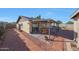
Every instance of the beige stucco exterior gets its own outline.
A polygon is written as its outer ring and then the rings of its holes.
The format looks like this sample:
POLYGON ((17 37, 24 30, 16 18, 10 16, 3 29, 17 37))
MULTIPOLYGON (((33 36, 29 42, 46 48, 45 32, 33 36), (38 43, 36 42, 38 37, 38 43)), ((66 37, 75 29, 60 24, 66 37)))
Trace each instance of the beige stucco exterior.
POLYGON ((74 30, 77 34, 77 38, 74 38, 75 41, 76 39, 77 44, 77 48, 79 48, 79 10, 77 10, 72 17, 72 18, 74 21, 74 30))
POLYGON ((16 25, 17 29, 19 29, 19 25, 23 25, 21 26, 21 30, 25 32, 30 33, 30 29, 29 20, 27 19, 26 21, 26 18, 21 18, 17 24, 16 25))
MULTIPOLYGON (((28 33, 30 33, 30 28, 29 21, 23 21, 25 22, 20 22, 16 25, 18 26, 18 24, 23 24, 22 28, 20 29, 28 33)), ((18 27, 17 26, 17 28, 18 28, 18 27)))
POLYGON ((77 42, 77 48, 79 48, 79 20, 78 18, 75 22, 74 20, 74 31, 78 34, 76 39, 75 37, 74 40, 76 40, 77 42))

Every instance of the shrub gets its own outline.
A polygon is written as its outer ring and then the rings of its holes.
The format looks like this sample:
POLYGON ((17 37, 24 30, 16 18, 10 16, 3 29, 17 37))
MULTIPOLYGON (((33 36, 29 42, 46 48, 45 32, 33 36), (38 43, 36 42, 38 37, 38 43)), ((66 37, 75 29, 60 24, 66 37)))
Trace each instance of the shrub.
POLYGON ((5 31, 3 26, 0 26, 0 40, 1 40, 3 35, 5 31))

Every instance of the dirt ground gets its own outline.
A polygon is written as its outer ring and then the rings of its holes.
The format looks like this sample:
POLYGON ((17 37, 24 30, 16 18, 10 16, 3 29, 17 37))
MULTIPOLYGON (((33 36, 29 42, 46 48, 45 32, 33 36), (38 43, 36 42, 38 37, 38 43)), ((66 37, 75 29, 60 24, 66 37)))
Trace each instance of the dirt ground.
MULTIPOLYGON (((34 37, 24 32, 19 32, 19 31, 15 29, 11 29, 9 30, 5 33, 6 35, 6 39, 5 37, 4 41, 2 45, 0 45, 0 50, 3 51, 30 51, 28 50, 33 51, 63 51, 64 49, 64 38, 63 38, 59 36, 56 37, 53 42, 50 43, 52 44, 48 44, 39 40, 37 39, 39 38, 34 38, 34 37)), ((53 38, 53 37, 54 36, 50 37, 53 38)))

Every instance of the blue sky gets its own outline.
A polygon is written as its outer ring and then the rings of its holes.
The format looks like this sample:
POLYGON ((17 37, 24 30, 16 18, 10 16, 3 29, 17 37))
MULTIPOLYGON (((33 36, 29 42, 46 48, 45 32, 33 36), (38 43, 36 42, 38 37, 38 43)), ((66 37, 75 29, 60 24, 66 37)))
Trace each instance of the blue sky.
POLYGON ((24 16, 31 17, 35 17, 39 15, 43 16, 41 17, 44 18, 50 18, 56 20, 61 20, 62 22, 66 22, 70 20, 70 17, 72 14, 76 9, 77 8, 0 8, 0 21, 4 21, 13 22, 17 21, 19 15, 20 16, 24 16))

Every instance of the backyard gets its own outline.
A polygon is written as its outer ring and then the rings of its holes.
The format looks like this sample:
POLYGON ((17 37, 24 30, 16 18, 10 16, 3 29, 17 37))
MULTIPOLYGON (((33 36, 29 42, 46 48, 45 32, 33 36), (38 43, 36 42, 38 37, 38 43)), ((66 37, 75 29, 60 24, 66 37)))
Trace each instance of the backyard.
MULTIPOLYGON (((64 48, 63 44, 64 44, 63 40, 65 40, 61 37, 58 37, 54 39, 55 41, 53 42, 54 41, 49 41, 49 42, 43 39, 42 41, 43 36, 42 35, 38 35, 32 36, 23 32, 21 33, 15 29, 12 29, 8 30, 5 34, 6 36, 2 45, 0 45, 0 50, 4 51, 8 50, 9 51, 26 51, 30 50, 34 51, 33 50, 38 51, 42 50, 40 51, 48 51, 50 50, 53 51, 51 50, 56 51, 62 51, 64 48), (39 38, 40 39, 37 38, 38 36, 39 38), (35 38, 35 36, 36 36, 36 37, 35 38), (56 41, 56 40, 57 40, 58 41, 56 41)), ((53 36, 50 37, 53 38, 53 36)))
MULTIPOLYGON (((10 27, 10 23, 6 29, 5 31, 4 27, 1 27, 0 30, 0 50, 3 51, 8 51, 6 50, 11 51, 62 51, 66 50, 71 47, 71 43, 72 41, 73 43, 74 33, 76 33, 72 30, 68 30, 66 29, 67 30, 59 28, 57 32, 56 29, 57 31, 56 27, 51 28, 50 31, 50 36, 49 33, 45 34, 46 33, 31 33, 29 34, 23 31, 21 31, 17 30, 14 26, 12 27, 11 28, 12 24, 10 27), (69 47, 66 46, 70 45, 69 47), (67 45, 65 44, 68 43, 67 45)), ((76 49, 73 47, 72 47, 72 48, 76 49)))

